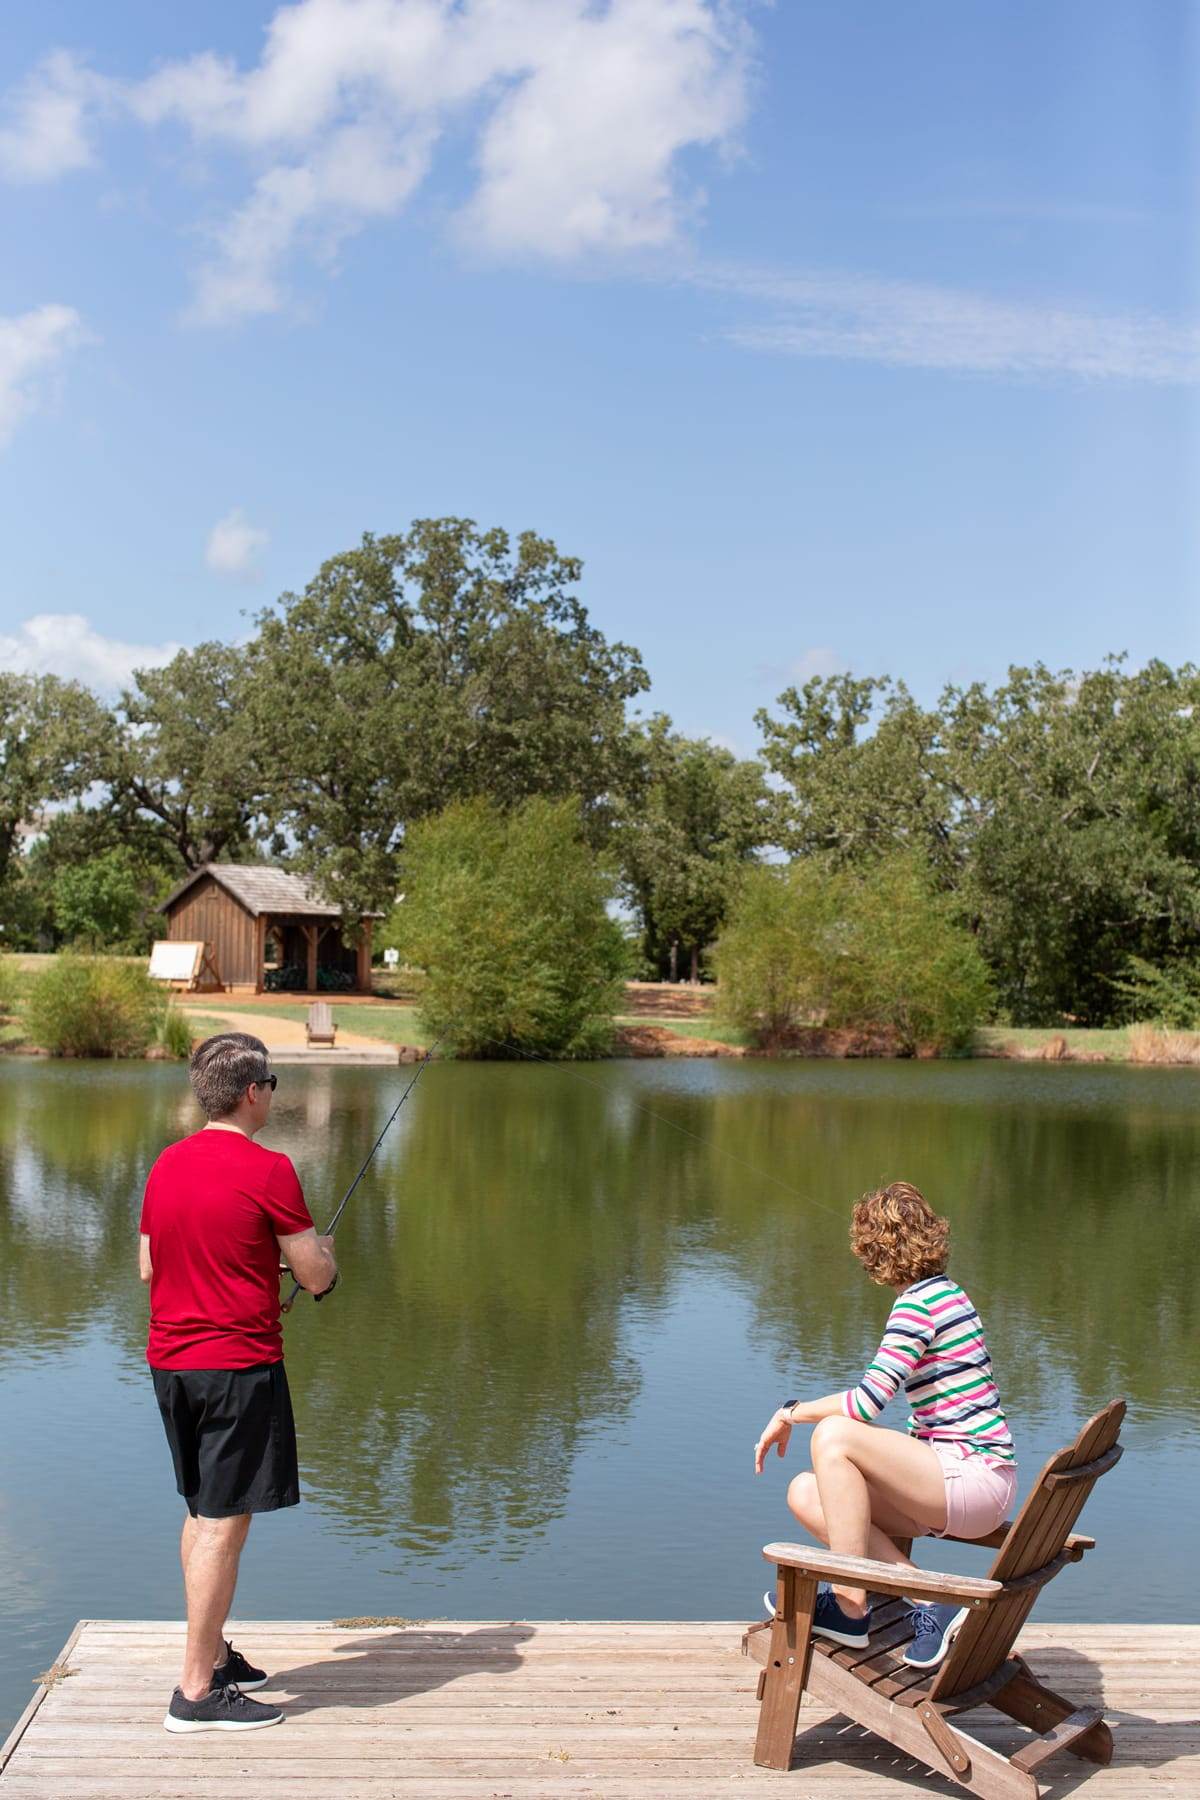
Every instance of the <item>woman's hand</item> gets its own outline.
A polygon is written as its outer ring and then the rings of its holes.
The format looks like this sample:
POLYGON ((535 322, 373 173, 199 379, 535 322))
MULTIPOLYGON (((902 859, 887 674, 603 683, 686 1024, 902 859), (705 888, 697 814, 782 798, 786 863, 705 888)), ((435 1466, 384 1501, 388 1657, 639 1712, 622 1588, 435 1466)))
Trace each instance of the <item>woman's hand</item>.
POLYGON ((777 1446, 777 1453, 781 1458, 785 1456, 793 1427, 790 1417, 783 1409, 778 1409, 772 1417, 755 1446, 755 1474, 762 1474, 765 1459, 773 1444, 777 1446))

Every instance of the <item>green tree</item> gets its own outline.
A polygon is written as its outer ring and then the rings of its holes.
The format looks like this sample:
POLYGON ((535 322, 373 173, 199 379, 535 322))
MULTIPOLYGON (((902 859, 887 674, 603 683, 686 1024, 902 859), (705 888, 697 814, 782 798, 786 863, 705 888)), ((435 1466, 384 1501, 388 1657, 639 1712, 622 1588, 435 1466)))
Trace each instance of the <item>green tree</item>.
POLYGON ((112 717, 86 687, 51 676, 27 676, 0 671, 0 888, 12 872, 22 827, 36 823, 43 807, 75 797, 102 776, 113 733, 112 717))
POLYGON ((722 1011, 730 1022, 752 1033, 765 1047, 781 1047, 806 1025, 886 1033, 901 1053, 958 1048, 987 1014, 992 996, 987 968, 973 938, 955 919, 953 901, 935 891, 927 868, 912 852, 902 852, 862 869, 839 868, 828 859, 802 858, 786 868, 754 869, 745 879, 717 951, 722 1011))
POLYGON ((604 640, 573 593, 582 565, 529 531, 512 543, 503 530, 481 531, 468 519, 417 520, 407 533, 364 537, 360 546, 326 562, 302 594, 289 594, 260 618, 247 716, 266 781, 265 810, 349 915, 392 902, 405 828, 458 799, 484 795, 506 808, 534 795, 578 797, 584 829, 595 844, 607 835, 613 796, 627 784, 632 766, 624 703, 648 684, 636 651, 604 640))
POLYGON ((626 965, 627 945, 607 906, 616 885, 583 837, 579 803, 532 798, 506 813, 485 799, 460 802, 412 828, 404 849, 404 948, 409 961, 425 971, 420 1010, 426 1030, 462 1056, 491 1057, 528 1051, 567 1057, 596 1056, 608 1049, 626 965))
POLYGON ((850 877, 816 857, 799 859, 786 866, 755 866, 744 872, 734 892, 728 920, 717 942, 715 960, 719 982, 718 1003, 723 1021, 751 1034, 763 1048, 779 1048, 804 1027, 828 1022, 840 995, 840 963, 847 949, 845 925, 850 877))
POLYGON ((701 957, 718 935, 738 873, 770 839, 771 803, 761 764, 738 760, 732 752, 707 740, 688 739, 671 731, 668 718, 657 714, 634 740, 642 769, 639 782, 618 809, 615 838, 626 897, 636 909, 642 924, 644 957, 660 978, 677 979, 682 961, 694 982, 699 978, 701 957))
POLYGON ((785 693, 783 719, 760 713, 765 759, 784 784, 780 838, 796 852, 819 850, 852 867, 902 849, 920 855, 976 937, 994 976, 1000 1005, 1018 1023, 1048 1023, 1070 1018, 1101 1025, 1118 1014, 1122 1003, 1114 984, 1131 952, 1154 964, 1200 951, 1200 672, 1153 662, 1132 674, 1115 658, 1085 675, 1014 667, 1000 688, 948 686, 933 709, 921 710, 901 684, 840 676, 785 693))
MULTIPOLYGON (((250 855, 263 779, 263 753, 255 738, 246 703, 250 656, 244 648, 209 641, 179 653, 164 668, 135 671, 134 687, 122 696, 119 732, 107 771, 111 808, 127 821, 133 816, 152 823, 184 873, 221 858, 245 860, 250 855)), ((277 690, 274 703, 292 717, 286 695, 277 690)))
POLYGON ((81 864, 61 868, 54 885, 55 924, 68 942, 86 941, 91 949, 124 947, 133 936, 142 906, 137 870, 130 852, 118 847, 81 864))
POLYGON ((882 859, 846 884, 845 949, 840 959, 834 1024, 884 1029, 893 1034, 900 1049, 909 1055, 926 1046, 940 1050, 961 1048, 988 1015, 994 1000, 989 971, 974 936, 959 923, 953 898, 935 891, 928 869, 911 851, 882 859))
POLYGON ((64 931, 57 914, 58 885, 64 877, 70 879, 93 864, 113 857, 127 866, 136 888, 136 902, 128 927, 115 935, 133 949, 144 949, 164 929, 157 907, 162 897, 184 872, 182 864, 154 821, 106 796, 93 806, 76 806, 52 814, 13 872, 10 888, 17 910, 12 940, 30 947, 58 942, 64 931))

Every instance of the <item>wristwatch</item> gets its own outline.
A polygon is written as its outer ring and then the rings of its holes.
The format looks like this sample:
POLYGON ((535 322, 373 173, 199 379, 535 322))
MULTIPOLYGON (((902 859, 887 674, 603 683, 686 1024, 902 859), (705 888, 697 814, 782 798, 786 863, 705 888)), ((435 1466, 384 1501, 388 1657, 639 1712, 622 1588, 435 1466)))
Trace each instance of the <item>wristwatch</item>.
MULTIPOLYGON (((779 1411, 790 1415, 791 1411, 798 1403, 799 1396, 782 1404, 779 1411)), ((789 1417, 788 1424, 795 1424, 789 1417)))

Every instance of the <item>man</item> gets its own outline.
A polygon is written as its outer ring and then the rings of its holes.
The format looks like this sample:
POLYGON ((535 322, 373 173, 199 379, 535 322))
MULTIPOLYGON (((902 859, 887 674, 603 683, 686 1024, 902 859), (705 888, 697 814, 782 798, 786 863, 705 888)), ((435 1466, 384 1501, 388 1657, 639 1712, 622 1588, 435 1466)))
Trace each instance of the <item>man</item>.
POLYGON ((208 1122, 201 1130, 162 1151, 149 1174, 141 1217, 140 1274, 151 1287, 148 1359, 186 1513, 180 1544, 188 1623, 183 1670, 163 1724, 171 1732, 252 1729, 283 1722, 280 1708, 249 1700, 242 1689, 264 1686, 268 1679, 225 1640, 224 1628, 252 1515, 299 1503, 295 1429, 283 1361, 279 1298, 279 1254, 302 1286, 320 1298, 338 1279, 331 1238, 317 1236, 291 1160, 253 1142, 268 1123, 276 1081, 261 1040, 243 1033, 224 1033, 201 1042, 190 1059, 190 1082, 208 1122))

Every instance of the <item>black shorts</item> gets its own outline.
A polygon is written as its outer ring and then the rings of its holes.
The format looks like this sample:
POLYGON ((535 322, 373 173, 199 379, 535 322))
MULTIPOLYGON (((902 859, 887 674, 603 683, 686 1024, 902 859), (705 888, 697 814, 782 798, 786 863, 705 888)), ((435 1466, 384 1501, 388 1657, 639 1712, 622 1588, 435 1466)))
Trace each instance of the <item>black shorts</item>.
POLYGON ((298 1504, 299 1492, 295 1429, 288 1385, 282 1361, 236 1370, 152 1370, 154 1386, 174 1464, 178 1488, 191 1514, 217 1518, 267 1511, 298 1504))

